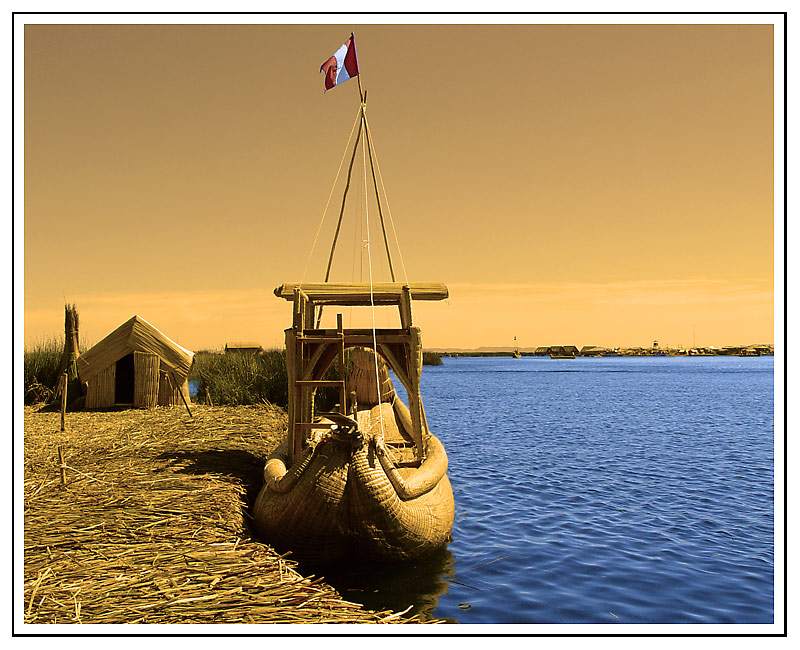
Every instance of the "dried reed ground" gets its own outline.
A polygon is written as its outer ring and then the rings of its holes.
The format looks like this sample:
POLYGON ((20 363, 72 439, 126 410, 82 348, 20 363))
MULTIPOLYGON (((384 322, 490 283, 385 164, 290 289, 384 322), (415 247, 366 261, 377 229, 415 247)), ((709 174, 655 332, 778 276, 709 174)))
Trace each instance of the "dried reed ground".
POLYGON ((295 563, 250 536, 245 522, 247 504, 260 484, 264 458, 284 434, 287 418, 282 410, 268 406, 212 407, 192 404, 192 418, 183 406, 157 409, 67 413, 66 432, 60 432, 60 413, 25 407, 24 496, 24 623, 383 623, 408 622, 396 613, 363 611, 362 606, 344 601, 332 587, 296 572, 295 563), (62 445, 65 457, 67 488, 61 486, 58 450, 62 445))

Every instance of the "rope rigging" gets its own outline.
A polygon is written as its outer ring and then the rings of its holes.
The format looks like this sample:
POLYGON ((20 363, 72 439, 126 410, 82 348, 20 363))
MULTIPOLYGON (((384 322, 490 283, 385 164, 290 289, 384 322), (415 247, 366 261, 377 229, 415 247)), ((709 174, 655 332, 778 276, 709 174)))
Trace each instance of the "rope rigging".
MULTIPOLYGON (((389 244, 378 180, 386 200, 386 192, 378 160, 366 115, 366 91, 362 93, 359 74, 359 92, 361 101, 356 119, 358 123, 358 129, 350 158, 340 209, 326 268, 324 282, 329 282, 332 264, 339 237, 353 174, 353 168, 359 145, 362 144, 362 165, 364 186, 363 190, 366 204, 367 186, 367 156, 369 160, 369 170, 371 174, 383 239, 391 281, 397 282, 389 244)), ((408 282, 407 275, 394 223, 387 201, 386 206, 405 281, 408 282)), ((316 329, 320 327, 323 309, 320 307, 315 325, 316 329)), ((349 147, 355 127, 354 123, 345 153, 349 147)), ((334 184, 338 181, 344 159, 344 155, 334 184)), ((314 246, 322 226, 322 220, 314 240, 314 246)), ((322 219, 324 220, 330 200, 330 195, 322 219)), ((368 249, 368 253, 371 274, 371 254, 368 249)))
MULTIPOLYGON (((361 146, 361 165, 363 181, 362 193, 364 210, 364 222, 365 238, 363 244, 366 249, 368 265, 372 324, 372 335, 374 366, 376 381, 378 411, 382 441, 384 434, 384 425, 381 404, 379 367, 375 312, 373 267, 372 263, 367 181, 367 158, 377 205, 381 229, 391 281, 396 282, 378 182, 378 177, 385 198, 386 194, 366 115, 366 92, 362 92, 360 75, 358 75, 360 105, 356 119, 358 127, 350 158, 340 209, 326 268, 324 282, 329 282, 332 264, 340 233, 348 195, 353 175, 353 169, 360 142, 361 146)), ((333 194, 332 188, 303 273, 303 281, 333 194)), ((407 277, 391 212, 387 211, 403 269, 403 275, 407 277)), ((338 181, 347 151, 353 138, 354 124, 334 182, 334 188, 338 181)), ((321 304, 317 314, 315 326, 319 330, 322 317, 323 308, 321 304)))
POLYGON ((330 192, 310 250, 306 261, 301 279, 301 285, 305 278, 309 264, 312 256, 331 200, 342 169, 343 164, 352 139, 353 133, 355 130, 357 121, 361 115, 357 114, 355 119, 344 151, 330 192))
MULTIPOLYGON (((376 381, 377 401, 380 426, 381 432, 380 441, 383 441, 384 437, 383 415, 381 401, 381 389, 378 361, 378 350, 376 333, 375 312, 371 252, 368 202, 365 201, 366 248, 368 259, 369 278, 370 286, 370 301, 372 321, 373 355, 376 381)), ((362 156, 364 173, 363 175, 365 194, 367 181, 366 172, 366 159, 367 139, 365 137, 362 147, 362 156)), ((364 110, 365 104, 362 103, 362 117, 364 114, 364 110)))

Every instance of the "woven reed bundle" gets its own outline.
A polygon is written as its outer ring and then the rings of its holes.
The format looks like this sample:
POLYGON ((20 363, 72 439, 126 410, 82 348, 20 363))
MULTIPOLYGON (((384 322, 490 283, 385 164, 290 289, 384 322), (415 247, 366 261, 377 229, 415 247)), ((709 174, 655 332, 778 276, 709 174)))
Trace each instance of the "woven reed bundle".
POLYGON ((191 419, 182 408, 73 413, 67 419, 67 432, 60 432, 60 415, 25 408, 24 528, 24 619, 26 623, 371 623, 420 622, 389 612, 366 612, 358 605, 344 601, 330 585, 298 573, 295 563, 250 537, 243 515, 243 504, 252 498, 261 480, 264 450, 272 448, 285 433, 286 413, 271 407, 210 407, 194 405, 191 419), (60 487, 58 447, 64 450, 68 488, 60 487))
MULTIPOLYGON (((419 556, 441 547, 449 540, 454 518, 454 504, 452 490, 447 474, 443 473, 431 489, 411 499, 401 499, 379 463, 375 462, 373 449, 366 445, 354 452, 351 461, 352 472, 358 479, 348 482, 349 506, 353 523, 352 533, 365 549, 380 549, 380 556, 400 560, 419 556)), ((414 474, 420 471, 412 468, 401 469, 400 473, 414 474)))
MULTIPOLYGON (((346 442, 331 442, 321 445, 297 483, 287 493, 278 493, 266 486, 262 489, 252 511, 256 530, 262 539, 268 540, 280 550, 291 550, 299 557, 315 562, 324 563, 338 559, 347 554, 350 544, 348 533, 348 505, 346 497, 346 488, 349 469, 350 444, 346 442)), ((271 458, 279 455, 286 450, 279 447, 271 458)), ((288 462, 284 454, 283 461, 288 462)))
POLYGON ((371 559, 406 560, 422 556, 444 546, 449 539, 454 517, 452 488, 446 475, 447 457, 444 448, 435 436, 428 434, 423 438, 428 456, 418 467, 397 467, 393 455, 401 453, 396 447, 393 452, 386 443, 410 443, 411 419, 407 409, 396 398, 386 364, 370 349, 350 348, 346 365, 348 389, 356 394, 358 434, 331 433, 318 428, 298 461, 290 465, 287 444, 279 445, 270 456, 265 467, 265 482, 252 509, 256 530, 262 538, 282 549, 291 549, 297 556, 313 562, 326 563, 341 559, 351 553, 371 559))
MULTIPOLYGON (((409 499, 401 498, 376 457, 375 441, 368 441, 355 448, 351 442, 333 439, 320 443, 297 481, 286 492, 278 492, 267 486, 263 487, 252 510, 258 535, 280 549, 291 549, 298 557, 322 563, 338 560, 353 551, 361 558, 403 560, 419 557, 442 547, 449 539, 454 517, 454 505, 452 491, 446 472, 446 454, 442 460, 432 459, 433 468, 402 468, 397 472, 414 486, 416 476, 435 474, 434 480, 428 481, 425 490, 409 499)), ((288 463, 284 446, 277 449, 271 457, 288 463)), ((425 483, 424 476, 420 476, 419 484, 425 483)))
POLYGON ((375 354, 372 350, 359 347, 353 347, 346 350, 347 360, 346 366, 347 370, 346 380, 347 390, 356 393, 356 398, 359 405, 374 405, 378 403, 378 386, 380 386, 380 402, 389 402, 395 394, 394 388, 389 375, 387 364, 378 355, 377 372, 376 376, 375 354))

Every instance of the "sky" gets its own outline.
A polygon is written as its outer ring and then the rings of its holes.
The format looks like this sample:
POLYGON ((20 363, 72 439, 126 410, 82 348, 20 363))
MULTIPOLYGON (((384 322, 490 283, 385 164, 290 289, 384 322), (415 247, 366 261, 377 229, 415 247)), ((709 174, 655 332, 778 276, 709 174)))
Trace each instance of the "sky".
MULTIPOLYGON (((396 275, 401 281, 444 281, 451 291, 448 301, 413 304, 426 348, 521 345, 690 346, 774 343, 776 262, 775 143, 774 28, 772 24, 491 24, 312 24, 27 24, 24 28, 24 197, 14 216, 24 235, 24 345, 63 335, 64 302, 77 304, 83 344, 95 343, 136 313, 191 350, 220 348, 228 341, 257 341, 266 347, 283 346, 283 330, 291 324, 290 305, 271 292, 284 281, 322 281, 341 202, 349 153, 346 149, 359 109, 359 84, 353 79, 325 93, 319 67, 353 31, 377 161, 396 275)), ((388 272, 377 213, 359 146, 330 280, 386 281, 388 272)), ((376 326, 393 326, 394 315, 379 309, 376 326)), ((372 316, 346 313, 346 326, 372 316)))

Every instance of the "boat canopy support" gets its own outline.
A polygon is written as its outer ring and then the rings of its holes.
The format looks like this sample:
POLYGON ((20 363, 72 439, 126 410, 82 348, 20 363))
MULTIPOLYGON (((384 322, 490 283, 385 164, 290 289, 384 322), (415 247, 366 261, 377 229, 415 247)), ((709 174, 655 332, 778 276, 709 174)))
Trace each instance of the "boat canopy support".
POLYGON ((354 283, 286 283, 275 289, 275 295, 293 301, 293 326, 286 330, 286 361, 289 387, 288 416, 289 459, 291 464, 302 456, 305 441, 312 428, 322 428, 313 421, 313 397, 316 389, 322 387, 339 387, 339 412, 348 416, 348 406, 352 407, 352 399, 348 402, 344 361, 346 348, 358 346, 374 349, 386 362, 406 389, 408 395, 412 429, 409 433, 415 444, 415 460, 422 462, 425 452, 424 442, 428 429, 420 392, 420 383, 422 368, 422 343, 420 329, 414 326, 411 305, 412 298, 426 300, 442 300, 448 297, 447 287, 441 283, 385 283, 373 285, 370 295, 370 284, 354 283), (342 314, 337 314, 337 328, 322 329, 314 326, 319 311, 325 305, 346 305, 367 306, 371 304, 396 305, 399 311, 401 328, 388 329, 343 329, 342 314), (323 380, 326 370, 338 360, 339 380, 323 380))

